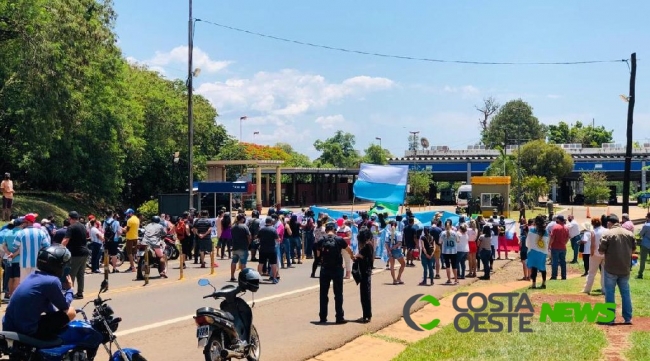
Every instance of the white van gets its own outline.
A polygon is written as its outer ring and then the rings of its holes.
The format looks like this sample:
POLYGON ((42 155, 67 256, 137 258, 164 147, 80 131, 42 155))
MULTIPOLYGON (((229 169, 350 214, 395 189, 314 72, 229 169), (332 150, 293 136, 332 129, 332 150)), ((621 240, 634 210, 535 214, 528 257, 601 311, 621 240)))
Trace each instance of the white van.
POLYGON ((472 189, 472 185, 467 185, 465 184, 460 186, 457 192, 456 196, 456 200, 457 206, 461 207, 465 207, 468 205, 468 201, 472 195, 471 196, 472 189))

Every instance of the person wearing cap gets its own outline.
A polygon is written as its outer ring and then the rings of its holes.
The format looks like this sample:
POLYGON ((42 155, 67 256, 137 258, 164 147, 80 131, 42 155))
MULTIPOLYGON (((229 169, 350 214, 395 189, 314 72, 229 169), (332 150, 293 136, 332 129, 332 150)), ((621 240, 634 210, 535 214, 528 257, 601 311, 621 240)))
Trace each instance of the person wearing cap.
POLYGON ((130 268, 125 272, 135 272, 136 270, 134 259, 134 255, 136 250, 137 243, 139 234, 140 222, 139 218, 133 213, 135 213, 133 209, 129 208, 125 213, 127 220, 127 225, 122 231, 125 235, 126 240, 125 249, 125 253, 126 253, 130 263, 130 268))
POLYGON ((29 214, 22 218, 22 229, 17 232, 13 243, 16 251, 11 253, 7 256, 11 258, 19 257, 20 261, 20 282, 22 282, 37 268, 37 260, 39 249, 50 246, 50 239, 44 231, 33 226, 36 221, 34 214, 29 214))
MULTIPOLYGON (((629 281, 631 270, 631 260, 636 247, 636 243, 634 234, 628 230, 621 227, 618 217, 614 214, 608 215, 608 231, 603 235, 599 247, 600 254, 604 254, 604 284, 605 302, 614 304, 616 302, 615 295, 615 290, 618 286, 621 297, 622 307, 622 314, 625 324, 632 324, 632 316, 633 312, 629 281)), ((609 309, 615 313, 615 307, 609 309)), ((608 324, 615 324, 613 321, 608 324)))
POLYGON ((3 181, 0 184, 0 189, 2 190, 3 206, 3 221, 9 221, 11 216, 12 208, 13 201, 14 189, 13 183, 11 179, 10 173, 5 173, 3 181))
POLYGON ((258 272, 262 274, 264 265, 268 262, 269 266, 269 280, 274 284, 278 284, 277 269, 277 264, 278 258, 276 252, 276 246, 279 241, 279 236, 274 224, 274 219, 268 216, 265 220, 265 226, 260 229, 258 233, 258 237, 260 242, 259 249, 259 255, 258 272))
POLYGON ((640 232, 641 241, 640 250, 639 271, 637 277, 639 279, 643 279, 643 273, 645 268, 645 264, 648 256, 650 253, 650 211, 646 216, 646 222, 643 226, 640 232))
POLYGON ((630 219, 629 214, 625 213, 623 213, 621 217, 622 218, 622 222, 621 227, 631 232, 634 232, 634 224, 630 219))
POLYGON ((326 323, 327 321, 330 283, 333 283, 336 317, 336 324, 343 324, 347 322, 344 318, 343 301, 343 279, 344 273, 342 252, 347 252, 350 258, 354 257, 348 243, 342 238, 336 235, 337 223, 331 222, 326 224, 326 236, 317 241, 317 248, 319 251, 321 263, 320 280, 319 279, 320 291, 320 309, 319 313, 320 323, 326 323))
POLYGON ((70 264, 70 275, 73 285, 77 283, 77 293, 74 297, 77 299, 83 299, 84 286, 85 282, 85 272, 88 256, 90 252, 87 246, 86 236, 87 232, 84 224, 80 222, 80 215, 75 210, 68 213, 70 224, 61 245, 66 247, 69 251, 71 255, 70 264))
POLYGON ((566 280, 567 275, 566 264, 566 252, 567 250, 566 245, 569 240, 569 230, 566 225, 566 221, 563 215, 557 215, 556 220, 556 225, 551 229, 549 247, 551 251, 552 263, 551 277, 550 280, 556 280, 558 275, 557 269, 559 264, 561 271, 561 276, 562 280, 566 280))
POLYGON ((18 248, 14 243, 17 233, 22 229, 21 225, 23 223, 21 219, 15 219, 9 223, 7 229, 0 232, 0 239, 2 239, 2 247, 6 256, 4 260, 5 268, 3 284, 7 285, 7 288, 5 292, 5 299, 9 299, 20 282, 20 257, 11 257, 9 256, 18 250, 18 248))

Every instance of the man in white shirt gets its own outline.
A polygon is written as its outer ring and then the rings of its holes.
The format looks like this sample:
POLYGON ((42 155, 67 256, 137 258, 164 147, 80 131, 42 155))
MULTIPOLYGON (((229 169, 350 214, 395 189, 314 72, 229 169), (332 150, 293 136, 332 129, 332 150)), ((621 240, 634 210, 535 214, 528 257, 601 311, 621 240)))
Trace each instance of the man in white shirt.
MULTIPOLYGON (((551 220, 546 227, 546 233, 550 238, 550 234, 552 229, 557 223, 556 221, 557 217, 556 215, 553 215, 551 220)), ((548 252, 548 265, 551 265, 552 261, 551 258, 551 254, 552 253, 548 252)))
POLYGON ((575 220, 573 215, 569 215, 567 219, 568 219, 567 227, 569 231, 569 237, 571 245, 573 252, 573 257, 570 263, 574 264, 578 263, 578 259, 579 247, 581 239, 580 231, 580 227, 577 221, 575 220))

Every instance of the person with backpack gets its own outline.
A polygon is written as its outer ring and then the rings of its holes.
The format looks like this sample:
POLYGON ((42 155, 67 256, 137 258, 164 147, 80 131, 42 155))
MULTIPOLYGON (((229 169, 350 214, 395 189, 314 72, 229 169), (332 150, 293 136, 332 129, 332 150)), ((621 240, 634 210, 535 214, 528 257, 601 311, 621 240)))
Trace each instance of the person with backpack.
MULTIPOLYGON (((181 249, 182 253, 185 257, 185 260, 192 259, 192 240, 190 236, 190 231, 188 223, 189 212, 184 212, 177 222, 175 226, 175 230, 176 236, 181 245, 181 249)), ((184 270, 186 267, 185 261, 182 266, 184 270)))
POLYGON ((118 248, 120 237, 120 232, 121 228, 119 222, 113 218, 113 211, 109 210, 106 214, 106 218, 104 222, 102 227, 104 232, 104 247, 108 253, 110 258, 110 262, 113 267, 112 273, 119 273, 119 270, 117 268, 117 260, 118 248))
POLYGON ((354 256, 346 241, 342 238, 336 235, 337 224, 333 223, 327 223, 325 230, 327 235, 317 242, 317 248, 320 252, 321 267, 320 276, 320 310, 319 315, 320 319, 319 323, 327 323, 328 308, 330 283, 334 284, 333 285, 336 315, 336 324, 345 324, 343 305, 343 279, 344 273, 342 252, 347 251, 351 258, 354 256))

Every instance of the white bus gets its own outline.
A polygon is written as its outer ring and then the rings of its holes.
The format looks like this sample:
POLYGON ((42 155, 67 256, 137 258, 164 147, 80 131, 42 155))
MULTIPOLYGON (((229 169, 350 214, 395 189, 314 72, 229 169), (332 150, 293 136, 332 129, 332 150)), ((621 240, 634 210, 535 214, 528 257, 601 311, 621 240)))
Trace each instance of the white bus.
POLYGON ((456 200, 457 206, 461 207, 465 207, 468 205, 468 201, 472 195, 471 196, 472 189, 472 185, 467 185, 465 184, 460 186, 457 192, 456 196, 456 200))

